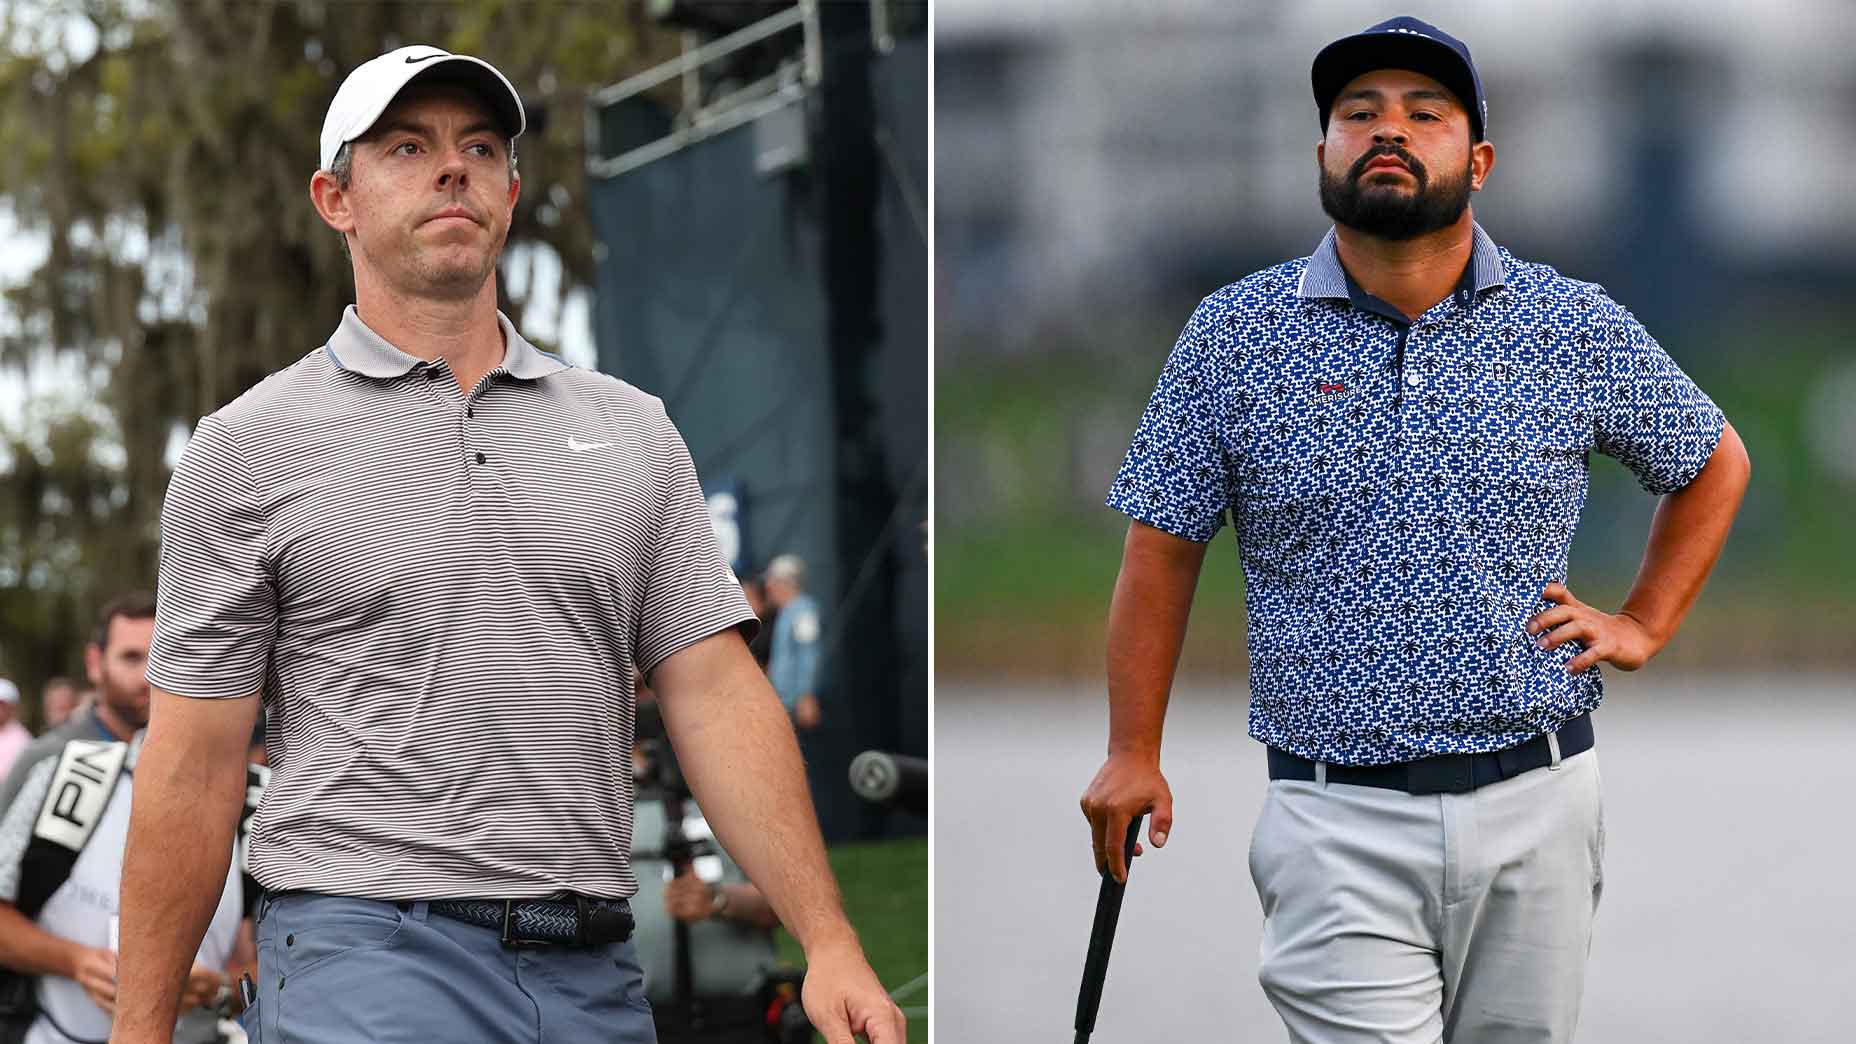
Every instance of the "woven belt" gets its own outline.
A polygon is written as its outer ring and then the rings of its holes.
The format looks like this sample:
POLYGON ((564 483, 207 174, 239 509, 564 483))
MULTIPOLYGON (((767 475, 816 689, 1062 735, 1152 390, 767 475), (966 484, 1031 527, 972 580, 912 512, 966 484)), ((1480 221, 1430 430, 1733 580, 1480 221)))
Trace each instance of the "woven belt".
POLYGON ((599 900, 576 896, 566 899, 492 900, 488 899, 436 900, 429 902, 430 913, 498 931, 502 946, 512 949, 557 946, 576 948, 598 947, 629 940, 635 924, 628 902, 621 900, 599 900))
MULTIPOLYGON (((1348 766, 1328 763, 1325 770, 1327 782, 1400 790, 1415 794, 1464 793, 1553 763, 1553 751, 1547 735, 1543 734, 1512 748, 1491 753, 1437 755, 1405 763, 1373 766, 1348 766)), ((1594 734, 1589 712, 1572 719, 1552 734, 1558 745, 1561 759, 1581 753, 1594 746, 1594 734)), ((1316 762, 1272 747, 1267 750, 1270 779, 1312 781, 1316 780, 1316 762)))

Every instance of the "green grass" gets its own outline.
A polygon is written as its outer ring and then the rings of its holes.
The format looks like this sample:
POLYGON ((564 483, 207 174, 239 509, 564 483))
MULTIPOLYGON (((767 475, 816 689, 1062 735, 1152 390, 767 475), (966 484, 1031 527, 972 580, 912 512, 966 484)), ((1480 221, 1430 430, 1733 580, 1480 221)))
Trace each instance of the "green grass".
MULTIPOLYGON (((928 864, 926 838, 867 843, 833 845, 829 858, 843 893, 846 912, 857 931, 872 967, 885 987, 893 991, 928 971, 928 864)), ((908 1025, 909 1044, 927 1044, 929 1019, 924 1015, 911 1015, 908 1025)), ((924 985, 899 998, 898 1004, 906 1010, 927 1007, 928 992, 924 985)), ((802 966, 803 954, 790 936, 780 933, 780 957, 802 966)))

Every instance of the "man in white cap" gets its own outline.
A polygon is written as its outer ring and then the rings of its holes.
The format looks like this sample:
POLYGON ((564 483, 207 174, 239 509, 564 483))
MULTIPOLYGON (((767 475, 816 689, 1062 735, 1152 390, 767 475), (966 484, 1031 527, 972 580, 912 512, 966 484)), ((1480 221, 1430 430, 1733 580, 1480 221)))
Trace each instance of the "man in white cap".
POLYGON ((766 572, 765 585, 767 602, 776 611, 768 667, 769 678, 777 694, 800 729, 811 729, 820 725, 821 713, 816 687, 820 669, 822 628, 817 603, 805 590, 805 568, 803 560, 793 553, 780 554, 770 562, 766 572))
POLYGON ((357 299, 327 342, 199 423, 164 501, 159 610, 148 670, 153 697, 125 868, 116 1042, 167 1041, 187 963, 210 914, 209 882, 222 876, 245 779, 245 751, 262 698, 273 774, 250 830, 250 869, 266 890, 257 931, 261 977, 246 1027, 257 1040, 650 1041, 655 1037, 630 931, 633 691, 641 675, 657 693, 684 772, 717 835, 807 951, 806 1010, 828 1041, 902 1044, 904 1020, 867 965, 828 869, 792 730, 742 638, 756 623, 714 539, 690 455, 658 398, 535 349, 497 310, 495 269, 520 189, 513 146, 526 118, 509 80, 477 59, 416 45, 373 58, 348 76, 328 110, 310 197, 351 254, 357 299))
POLYGON ((31 740, 31 733, 17 720, 20 708, 20 695, 17 686, 8 679, 0 678, 0 778, 4 778, 15 760, 31 740))

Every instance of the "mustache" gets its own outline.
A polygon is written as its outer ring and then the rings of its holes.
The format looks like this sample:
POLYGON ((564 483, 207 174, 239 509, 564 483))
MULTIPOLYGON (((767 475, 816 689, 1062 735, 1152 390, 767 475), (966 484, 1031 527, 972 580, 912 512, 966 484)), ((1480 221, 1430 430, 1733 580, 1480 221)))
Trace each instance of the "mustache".
POLYGON ((1423 164, 1405 149, 1396 145, 1387 144, 1375 146, 1362 155, 1351 168, 1348 175, 1348 182, 1357 182, 1364 174, 1369 163, 1381 157, 1392 157, 1397 159, 1409 169, 1421 187, 1428 183, 1427 172, 1423 164))

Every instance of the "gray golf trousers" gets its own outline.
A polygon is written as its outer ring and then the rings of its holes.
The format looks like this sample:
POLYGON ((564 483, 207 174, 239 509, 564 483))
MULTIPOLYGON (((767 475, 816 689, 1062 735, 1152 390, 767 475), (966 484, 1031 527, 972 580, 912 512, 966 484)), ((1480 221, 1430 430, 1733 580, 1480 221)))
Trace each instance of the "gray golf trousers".
POLYGON ((503 949, 496 931, 430 914, 427 902, 401 903, 298 893, 263 899, 256 933, 261 974, 257 1002, 241 1022, 252 1044, 464 1044, 654 1044, 655 1032, 636 953, 630 941, 592 949, 503 949))
POLYGON ((1602 888, 1603 819, 1596 749, 1464 794, 1428 795, 1328 782, 1272 781, 1253 836, 1248 863, 1265 913, 1259 979, 1295 1044, 1564 1044, 1574 1037, 1594 916, 1602 888))

